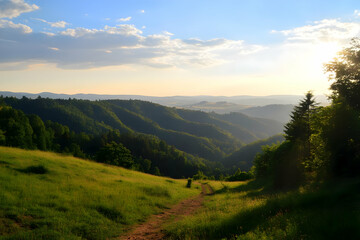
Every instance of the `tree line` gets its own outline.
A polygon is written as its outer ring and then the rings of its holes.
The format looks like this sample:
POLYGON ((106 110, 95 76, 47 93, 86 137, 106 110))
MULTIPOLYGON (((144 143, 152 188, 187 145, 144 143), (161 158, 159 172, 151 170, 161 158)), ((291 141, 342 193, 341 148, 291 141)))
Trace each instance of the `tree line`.
POLYGON ((290 122, 285 125, 285 139, 283 143, 264 147, 262 153, 258 154, 254 161, 254 172, 256 177, 271 180, 275 188, 284 188, 295 187, 308 182, 358 176, 360 172, 360 39, 354 38, 349 47, 340 52, 339 56, 325 66, 325 70, 329 75, 329 80, 333 82, 330 87, 332 104, 325 107, 319 107, 312 93, 308 92, 292 112, 290 122))
POLYGON ((181 151, 154 136, 131 132, 127 132, 120 134, 119 130, 109 130, 108 132, 97 134, 88 134, 83 132, 77 133, 69 129, 69 127, 49 120, 44 122, 40 117, 34 114, 26 114, 20 110, 15 109, 1 102, 0 105, 0 145, 30 149, 37 149, 45 151, 50 151, 72 155, 76 157, 91 159, 96 161, 128 168, 157 175, 164 175, 178 178, 191 176, 195 174, 200 170, 209 174, 214 163, 207 164, 206 160, 194 156, 181 151))

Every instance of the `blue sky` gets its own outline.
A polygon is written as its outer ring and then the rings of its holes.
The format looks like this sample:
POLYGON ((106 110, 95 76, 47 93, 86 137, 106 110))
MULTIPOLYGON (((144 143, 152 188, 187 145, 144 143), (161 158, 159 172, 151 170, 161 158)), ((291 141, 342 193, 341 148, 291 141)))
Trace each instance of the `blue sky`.
POLYGON ((216 1, 134 0, 122 1, 108 0, 100 1, 78 0, 74 1, 18 0, 0 0, 0 78, 1 90, 37 92, 46 91, 69 93, 98 93, 121 94, 164 95, 241 95, 300 94, 313 89, 317 94, 326 93, 329 84, 322 70, 322 64, 332 59, 337 51, 346 45, 352 37, 359 36, 360 28, 359 1, 344 0, 340 1, 308 1, 231 0, 216 1))
MULTIPOLYGON (((118 25, 117 19, 131 17, 130 23, 140 27, 145 26, 144 34, 155 34, 165 31, 173 33, 179 38, 196 38, 207 39, 218 38, 239 39, 259 43, 269 43, 280 39, 268 34, 272 30, 281 30, 300 26, 323 19, 331 19, 335 18, 352 19, 354 11, 360 4, 357 0, 298 1, 284 0, 280 1, 262 0, 196 0, 183 0, 179 1, 173 0, 105 0, 101 1, 87 0, 68 0, 58 1, 39 0, 35 1, 27 1, 40 6, 39 10, 19 16, 16 22, 23 22, 32 17, 55 21, 63 20, 70 23, 70 27, 101 28, 107 25, 118 25)), ((35 30, 42 30, 45 25, 31 22, 35 30)))

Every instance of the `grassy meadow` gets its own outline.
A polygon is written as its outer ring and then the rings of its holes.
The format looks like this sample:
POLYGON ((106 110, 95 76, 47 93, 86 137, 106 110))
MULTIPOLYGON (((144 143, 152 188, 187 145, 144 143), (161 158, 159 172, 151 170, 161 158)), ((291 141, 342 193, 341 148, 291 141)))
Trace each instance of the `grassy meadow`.
POLYGON ((360 239, 360 179, 340 182, 316 187, 312 186, 312 190, 304 188, 288 192, 275 192, 267 189, 266 184, 252 181, 239 183, 235 183, 208 181, 214 189, 216 194, 206 197, 205 206, 194 215, 177 222, 169 223, 165 228, 170 239, 277 239, 360 239))
POLYGON ((14 148, 0 147, 0 239, 105 239, 114 237, 121 234, 132 225, 146 220, 148 216, 159 212, 163 209, 183 199, 199 194, 201 188, 195 184, 191 189, 186 188, 186 180, 176 180, 163 177, 158 177, 117 167, 105 165, 72 157, 47 152, 22 150, 14 148))

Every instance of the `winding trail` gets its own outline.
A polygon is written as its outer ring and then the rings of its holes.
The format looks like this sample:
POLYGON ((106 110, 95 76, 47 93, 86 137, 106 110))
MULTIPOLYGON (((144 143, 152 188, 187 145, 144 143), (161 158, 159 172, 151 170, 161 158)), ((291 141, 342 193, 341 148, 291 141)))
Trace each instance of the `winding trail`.
POLYGON ((141 224, 137 225, 125 235, 118 238, 118 239, 123 240, 155 240, 166 239, 166 236, 162 228, 163 224, 170 221, 176 221, 188 215, 190 215, 196 210, 202 206, 204 200, 204 196, 213 194, 213 189, 207 184, 201 184, 202 192, 196 197, 184 200, 170 208, 171 209, 166 210, 159 214, 151 216, 149 220, 141 224))

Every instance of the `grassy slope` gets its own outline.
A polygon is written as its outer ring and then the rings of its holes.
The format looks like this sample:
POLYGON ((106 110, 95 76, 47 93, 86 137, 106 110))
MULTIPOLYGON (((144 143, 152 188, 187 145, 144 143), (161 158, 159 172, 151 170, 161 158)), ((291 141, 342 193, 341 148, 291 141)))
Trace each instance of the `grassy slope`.
POLYGON ((166 229, 171 239, 298 239, 360 239, 360 179, 334 183, 321 186, 317 191, 303 189, 289 192, 274 192, 268 191, 255 182, 233 183, 222 184, 218 182, 209 183, 216 189, 215 195, 207 197, 204 208, 199 211, 193 216, 175 223, 168 224, 166 229))
POLYGON ((131 225, 146 220, 147 217, 180 200, 200 193, 199 188, 189 189, 185 188, 186 180, 174 180, 150 175, 115 167, 46 152, 21 150, 13 148, 0 147, 0 238, 9 239, 103 239, 119 235, 131 225), (42 174, 31 173, 28 167, 43 165, 49 172, 42 174))

